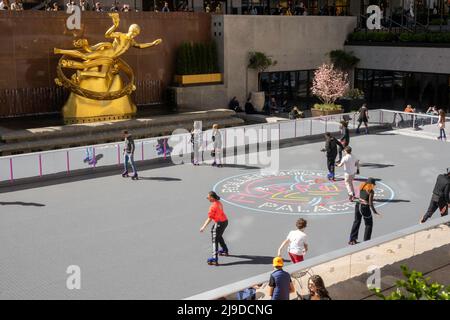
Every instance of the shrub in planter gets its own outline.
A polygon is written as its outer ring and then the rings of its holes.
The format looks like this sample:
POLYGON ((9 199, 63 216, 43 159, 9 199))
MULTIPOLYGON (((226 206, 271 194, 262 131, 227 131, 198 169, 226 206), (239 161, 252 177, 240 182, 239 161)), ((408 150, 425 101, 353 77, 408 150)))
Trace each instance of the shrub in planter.
POLYGON ((417 33, 413 35, 413 40, 411 41, 418 42, 427 42, 428 35, 425 33, 417 33))
POLYGON ((413 35, 410 33, 401 33, 399 36, 399 40, 403 42, 408 42, 412 41, 413 35))
POLYGON ((361 60, 353 54, 353 52, 349 52, 342 50, 333 50, 331 51, 330 51, 328 55, 329 55, 331 61, 336 68, 346 71, 351 69, 361 60))
POLYGON ((429 25, 447 25, 447 21, 446 19, 434 18, 430 20, 429 25))
POLYGON ((333 104, 314 104, 313 108, 314 110, 323 111, 342 111, 343 108, 342 105, 331 103, 333 104))
POLYGON ((364 32, 360 32, 354 32, 349 34, 348 39, 350 41, 365 41, 367 40, 366 33, 364 32))
POLYGON ((344 96, 342 97, 345 99, 364 99, 365 96, 363 91, 357 88, 353 88, 353 89, 348 90, 344 96))

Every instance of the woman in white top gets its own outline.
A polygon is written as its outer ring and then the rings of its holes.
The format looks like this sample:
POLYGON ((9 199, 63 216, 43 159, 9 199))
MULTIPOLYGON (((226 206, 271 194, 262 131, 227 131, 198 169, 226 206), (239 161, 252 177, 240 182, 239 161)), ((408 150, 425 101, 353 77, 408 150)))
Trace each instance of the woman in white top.
POLYGON ((446 118, 446 114, 444 110, 442 109, 439 110, 438 126, 440 130, 440 135, 438 138, 438 140, 442 140, 442 139, 446 140, 445 125, 446 118))
POLYGON ((287 237, 279 247, 277 256, 281 256, 281 252, 286 245, 289 244, 288 253, 290 257, 292 262, 295 263, 302 262, 304 259, 304 255, 308 250, 308 246, 306 241, 307 235, 303 232, 307 225, 307 221, 303 218, 299 218, 296 223, 297 230, 294 230, 289 233, 287 237))
POLYGON ((359 161, 356 157, 352 155, 352 149, 349 145, 343 149, 345 154, 341 160, 342 161, 335 166, 340 167, 344 166, 344 179, 345 183, 348 193, 349 197, 349 201, 353 202, 355 198, 355 192, 353 184, 354 179, 356 174, 359 174, 359 161))
POLYGON ((222 143, 222 138, 221 134, 219 130, 219 125, 214 123, 213 128, 212 137, 213 143, 213 147, 212 156, 214 159, 212 166, 222 167, 221 159, 222 143))
POLYGON ((203 137, 202 126, 202 121, 194 121, 194 128, 192 132, 191 133, 191 142, 193 146, 194 156, 193 164, 195 165, 199 165, 200 159, 200 150, 202 146, 203 142, 202 135, 203 137))

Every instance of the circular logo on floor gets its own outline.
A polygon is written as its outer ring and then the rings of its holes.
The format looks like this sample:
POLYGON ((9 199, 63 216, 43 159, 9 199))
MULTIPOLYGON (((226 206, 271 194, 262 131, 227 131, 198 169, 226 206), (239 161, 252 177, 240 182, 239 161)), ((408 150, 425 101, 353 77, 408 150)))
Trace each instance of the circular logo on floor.
MULTIPOLYGON (((213 188, 221 197, 224 202, 246 209, 262 212, 299 215, 324 215, 345 214, 354 212, 355 203, 349 201, 347 191, 343 177, 336 177, 337 182, 332 182, 327 179, 327 172, 316 170, 283 170, 274 175, 265 175, 260 173, 239 175, 227 178, 217 183, 213 188)), ((375 192, 375 207, 383 206, 394 198, 394 191, 387 185, 377 180, 375 192)), ((354 184, 356 195, 359 196, 358 186, 366 179, 362 178, 356 178, 354 184)))

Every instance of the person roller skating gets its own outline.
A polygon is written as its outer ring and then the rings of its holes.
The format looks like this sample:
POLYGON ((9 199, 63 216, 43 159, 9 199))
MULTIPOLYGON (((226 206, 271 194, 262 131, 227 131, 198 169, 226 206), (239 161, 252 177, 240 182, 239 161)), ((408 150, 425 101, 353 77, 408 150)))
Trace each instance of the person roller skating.
POLYGON ((223 206, 218 195, 213 191, 209 191, 207 198, 211 203, 210 209, 209 210, 208 217, 200 229, 200 232, 204 232, 203 231, 212 220, 214 223, 211 229, 212 243, 212 257, 206 260, 208 265, 218 265, 218 256, 229 256, 228 249, 223 237, 223 234, 228 225, 228 219, 226 215, 223 210, 223 206), (220 244, 221 249, 218 248, 220 244))
POLYGON ((138 180, 138 175, 134 161, 134 157, 135 145, 134 140, 130 134, 126 130, 123 132, 124 138, 125 147, 124 150, 124 170, 122 174, 122 177, 129 177, 128 170, 128 162, 130 161, 131 166, 133 171, 132 178, 132 180, 138 180))

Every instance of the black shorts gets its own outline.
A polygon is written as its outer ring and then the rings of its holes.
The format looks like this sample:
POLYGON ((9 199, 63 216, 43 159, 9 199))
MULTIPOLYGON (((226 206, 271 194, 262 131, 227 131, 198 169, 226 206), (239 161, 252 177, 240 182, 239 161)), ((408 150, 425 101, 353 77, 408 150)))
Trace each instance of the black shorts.
POLYGON ((360 123, 364 122, 365 123, 369 122, 367 121, 369 120, 365 117, 361 118, 359 118, 358 121, 360 123))

